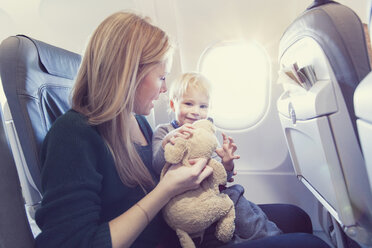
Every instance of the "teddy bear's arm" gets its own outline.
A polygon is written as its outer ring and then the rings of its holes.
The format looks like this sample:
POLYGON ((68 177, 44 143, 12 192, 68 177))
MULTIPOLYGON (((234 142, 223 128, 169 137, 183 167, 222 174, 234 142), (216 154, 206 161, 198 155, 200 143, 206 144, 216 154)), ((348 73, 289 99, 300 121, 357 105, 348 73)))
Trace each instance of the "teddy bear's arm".
POLYGON ((214 159, 210 159, 208 166, 211 166, 213 169, 213 184, 216 191, 217 192, 219 192, 218 186, 221 185, 225 185, 227 182, 227 176, 226 171, 222 164, 214 159))
POLYGON ((185 139, 181 138, 176 138, 175 144, 174 145, 170 143, 166 144, 164 148, 164 155, 166 162, 173 164, 177 164, 181 162, 186 154, 187 150, 187 143, 185 139))
POLYGON ((178 228, 177 227, 176 232, 179 238, 182 248, 194 248, 196 247, 193 241, 187 232, 184 231, 178 228))

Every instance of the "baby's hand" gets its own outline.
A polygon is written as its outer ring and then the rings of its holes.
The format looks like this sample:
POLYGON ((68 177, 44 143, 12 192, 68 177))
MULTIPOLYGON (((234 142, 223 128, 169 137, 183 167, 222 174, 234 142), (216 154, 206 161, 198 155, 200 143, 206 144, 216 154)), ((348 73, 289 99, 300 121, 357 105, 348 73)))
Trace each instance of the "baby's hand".
POLYGON ((234 167, 234 163, 233 161, 234 159, 238 159, 241 157, 238 155, 234 155, 234 153, 237 149, 237 147, 232 138, 231 137, 227 137, 224 133, 222 133, 223 139, 223 143, 222 147, 216 149, 217 156, 218 155, 221 159, 223 161, 221 161, 227 171, 233 171, 234 167))
POLYGON ((170 132, 163 138, 162 147, 164 148, 166 144, 170 142, 170 143, 174 145, 175 143, 175 139, 179 137, 186 139, 190 138, 193 134, 194 130, 194 126, 188 123, 186 123, 180 127, 170 132))
POLYGON ((237 172, 235 171, 233 171, 231 176, 230 179, 228 175, 227 182, 232 183, 230 182, 234 182, 234 180, 233 176, 236 176, 237 174, 237 172))

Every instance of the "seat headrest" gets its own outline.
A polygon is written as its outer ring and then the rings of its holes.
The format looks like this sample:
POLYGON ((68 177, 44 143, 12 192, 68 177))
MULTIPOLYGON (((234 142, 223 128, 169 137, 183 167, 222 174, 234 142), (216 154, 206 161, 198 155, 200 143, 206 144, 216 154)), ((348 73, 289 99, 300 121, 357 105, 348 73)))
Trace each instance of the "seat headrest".
POLYGON ((314 2, 306 9, 308 10, 322 5, 330 3, 337 3, 331 0, 314 0, 314 2))
POLYGON ((53 46, 38 40, 28 37, 24 35, 17 35, 27 38, 33 42, 37 48, 40 61, 48 73, 52 75, 69 79, 74 79, 78 71, 81 60, 81 56, 79 55, 61 48, 53 46), (55 58, 58 57, 58 59, 55 58))
POLYGON ((337 81, 340 87, 354 127, 355 133, 357 133, 355 119, 353 100, 354 90, 362 79, 371 71, 363 26, 358 16, 349 8, 343 5, 333 2, 327 3, 307 10, 301 15, 287 28, 280 41, 279 54, 279 61, 287 50, 295 43, 303 38, 307 37, 317 42, 323 51, 335 75, 337 81))
POLYGON ((0 74, 3 87, 16 130, 30 174, 38 190, 41 191, 39 151, 44 138, 50 127, 56 119, 70 108, 70 94, 73 87, 75 77, 79 69, 81 59, 81 55, 48 44, 31 38, 24 35, 10 36, 2 42, 0 46, 0 74))

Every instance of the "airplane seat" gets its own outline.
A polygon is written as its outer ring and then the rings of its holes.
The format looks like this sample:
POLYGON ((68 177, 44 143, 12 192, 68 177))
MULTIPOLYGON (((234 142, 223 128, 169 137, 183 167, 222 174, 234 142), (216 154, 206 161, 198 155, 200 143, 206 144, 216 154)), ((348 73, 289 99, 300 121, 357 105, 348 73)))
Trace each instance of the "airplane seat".
MULTIPOLYGON (((354 96, 354 101, 355 113, 358 118, 356 122, 363 155, 365 160, 367 172, 370 180, 371 186, 372 188, 372 102, 371 98, 372 90, 372 72, 369 73, 360 83, 355 91, 354 96)), ((367 10, 367 18, 369 30, 370 41, 372 37, 372 0, 369 0, 367 10)), ((371 47, 368 48, 371 49, 371 47)))
POLYGON ((280 69, 278 83, 282 84, 284 91, 277 101, 277 107, 284 134, 295 172, 298 178, 313 194, 330 214, 335 234, 325 230, 335 244, 343 242, 345 234, 360 245, 372 245, 372 191, 357 134, 356 117, 354 112, 353 95, 355 90, 359 83, 371 70, 364 33, 363 26, 357 15, 349 8, 333 1, 320 0, 315 2, 290 24, 281 37, 279 48, 279 59, 280 69))
POLYGON ((4 121, 3 114, 0 107, 0 179, 0 193, 1 197, 0 206, 0 214, 1 218, 0 225, 0 247, 13 248, 28 247, 26 248, 34 247, 34 240, 32 232, 29 225, 26 213, 19 180, 16 168, 8 141, 4 126, 4 121))
POLYGON ((70 108, 69 96, 81 61, 80 55, 42 42, 23 35, 17 35, 5 39, 0 46, 0 73, 4 91, 7 101, 4 107, 4 115, 6 130, 19 177, 26 208, 29 215, 32 219, 41 201, 41 182, 39 152, 42 142, 45 136, 55 119, 70 108))

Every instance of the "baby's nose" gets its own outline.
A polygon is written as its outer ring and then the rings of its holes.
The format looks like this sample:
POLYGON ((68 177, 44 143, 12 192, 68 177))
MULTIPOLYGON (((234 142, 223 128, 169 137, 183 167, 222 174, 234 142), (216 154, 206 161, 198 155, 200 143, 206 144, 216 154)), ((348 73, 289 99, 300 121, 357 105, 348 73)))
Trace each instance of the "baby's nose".
POLYGON ((200 108, 196 106, 194 106, 192 110, 192 113, 195 115, 199 115, 200 113, 200 108))

